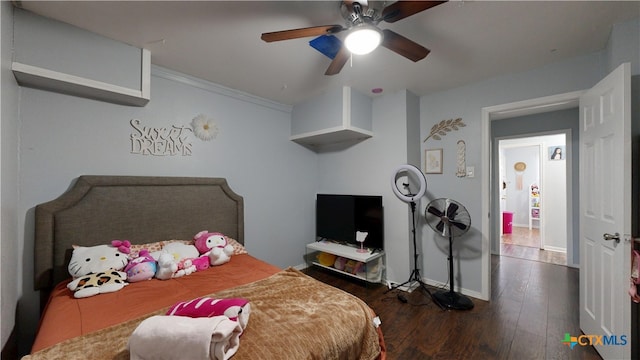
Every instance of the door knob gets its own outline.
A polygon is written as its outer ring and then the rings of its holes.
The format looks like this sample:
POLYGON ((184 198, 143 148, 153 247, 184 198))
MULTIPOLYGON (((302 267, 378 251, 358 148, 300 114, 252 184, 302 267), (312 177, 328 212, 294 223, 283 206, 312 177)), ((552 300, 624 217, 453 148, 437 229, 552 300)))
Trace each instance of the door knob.
POLYGON ((615 240, 617 244, 618 243, 620 242, 620 235, 617 231, 614 235, 607 233, 603 234, 603 238, 608 241, 615 240))

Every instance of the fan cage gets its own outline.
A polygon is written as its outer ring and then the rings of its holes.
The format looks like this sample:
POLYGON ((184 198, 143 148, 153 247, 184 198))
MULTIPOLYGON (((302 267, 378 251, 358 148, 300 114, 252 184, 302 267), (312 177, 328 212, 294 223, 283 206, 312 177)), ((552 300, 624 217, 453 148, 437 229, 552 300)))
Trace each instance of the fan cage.
POLYGON ((468 231, 471 225, 471 218, 466 208, 456 200, 445 198, 439 198, 430 202, 425 209, 425 217, 427 224, 431 227, 433 231, 444 237, 451 235, 454 237, 459 237, 468 231))

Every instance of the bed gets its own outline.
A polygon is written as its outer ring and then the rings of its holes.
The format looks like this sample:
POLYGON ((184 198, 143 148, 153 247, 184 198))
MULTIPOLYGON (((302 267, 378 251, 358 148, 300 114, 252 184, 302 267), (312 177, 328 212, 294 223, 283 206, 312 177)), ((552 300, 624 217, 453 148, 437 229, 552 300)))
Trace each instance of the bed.
POLYGON ((52 201, 38 205, 35 211, 35 289, 41 291, 44 305, 36 338, 31 353, 23 358, 28 360, 60 358, 130 359, 129 341, 132 334, 150 319, 165 315, 169 307, 178 302, 206 296, 217 299, 242 298, 249 300, 251 307, 249 320, 239 339, 239 345, 233 359, 379 359, 385 357, 384 341, 372 310, 361 300, 347 293, 315 280, 292 268, 282 269, 262 261, 248 253, 244 247, 244 201, 222 178, 109 176, 80 176, 64 194, 52 201), (66 286, 71 280, 67 268, 73 245, 90 246, 108 244, 114 239, 126 239, 140 247, 177 240, 188 241, 200 230, 220 231, 234 242, 234 253, 227 263, 175 279, 165 280, 154 279, 132 283, 118 291, 77 299, 66 286))

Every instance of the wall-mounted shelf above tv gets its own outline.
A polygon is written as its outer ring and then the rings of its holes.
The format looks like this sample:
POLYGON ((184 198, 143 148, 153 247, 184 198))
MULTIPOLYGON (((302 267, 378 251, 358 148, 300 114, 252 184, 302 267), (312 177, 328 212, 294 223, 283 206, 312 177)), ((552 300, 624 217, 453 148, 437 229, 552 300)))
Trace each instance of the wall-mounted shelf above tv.
POLYGON ((302 145, 315 146, 319 146, 329 144, 341 143, 349 141, 359 141, 364 140, 373 136, 372 132, 367 130, 351 127, 334 127, 336 128, 325 129, 307 133, 291 136, 289 139, 302 145))
POLYGON ((340 144, 344 146, 350 146, 373 136, 372 121, 372 100, 367 96, 358 92, 347 86, 332 89, 316 97, 294 106, 292 110, 291 133, 290 140, 314 150, 320 150, 326 145, 340 144))

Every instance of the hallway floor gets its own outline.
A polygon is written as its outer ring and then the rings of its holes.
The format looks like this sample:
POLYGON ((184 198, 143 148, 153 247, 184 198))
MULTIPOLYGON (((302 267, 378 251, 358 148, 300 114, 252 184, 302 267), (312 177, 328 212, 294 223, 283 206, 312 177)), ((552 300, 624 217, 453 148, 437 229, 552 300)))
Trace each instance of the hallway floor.
POLYGON ((539 229, 535 228, 530 230, 526 227, 512 227, 512 234, 503 234, 501 237, 501 255, 517 258, 537 261, 567 266, 566 253, 539 249, 540 239, 539 229))

